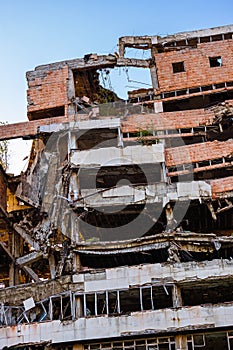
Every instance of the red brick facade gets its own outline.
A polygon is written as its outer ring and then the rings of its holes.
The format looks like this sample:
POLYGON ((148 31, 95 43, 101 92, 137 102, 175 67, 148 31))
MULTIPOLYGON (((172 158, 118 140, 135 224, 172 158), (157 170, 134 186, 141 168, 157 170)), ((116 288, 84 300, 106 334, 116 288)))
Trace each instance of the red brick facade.
POLYGON ((230 191, 233 191, 233 176, 229 176, 229 177, 218 179, 213 180, 211 181, 212 191, 212 197, 214 198, 218 197, 219 194, 222 193, 230 191))
POLYGON ((156 54, 155 56, 158 78, 160 91, 163 92, 184 89, 211 84, 221 83, 222 82, 233 81, 233 72, 232 68, 233 64, 233 57, 232 53, 233 49, 233 40, 226 40, 226 41, 207 43, 198 44, 197 48, 189 48, 178 51, 172 51, 156 54), (218 57, 219 55, 222 59, 222 67, 210 67, 209 57, 218 57), (177 62, 184 62, 184 72, 173 73, 172 63, 176 63, 177 62))
POLYGON ((31 112, 40 110, 54 108, 58 107, 63 106, 68 102, 67 92, 68 67, 64 67, 54 71, 50 71, 46 72, 44 77, 38 78, 37 76, 34 80, 30 80, 29 84, 29 88, 27 91, 28 103, 28 110, 29 116, 31 112))
POLYGON ((123 121, 122 124, 123 132, 132 132, 142 130, 166 130, 185 128, 190 128, 200 126, 208 125, 212 124, 214 117, 214 113, 203 109, 199 109, 197 110, 191 110, 170 112, 166 112, 154 114, 147 114, 145 119, 145 115, 137 115, 127 116, 127 121, 123 121))
POLYGON ((195 144, 174 148, 166 149, 165 154, 167 167, 182 164, 193 163, 202 161, 207 160, 215 159, 228 156, 233 153, 233 140, 231 139, 224 142, 217 141, 195 144))

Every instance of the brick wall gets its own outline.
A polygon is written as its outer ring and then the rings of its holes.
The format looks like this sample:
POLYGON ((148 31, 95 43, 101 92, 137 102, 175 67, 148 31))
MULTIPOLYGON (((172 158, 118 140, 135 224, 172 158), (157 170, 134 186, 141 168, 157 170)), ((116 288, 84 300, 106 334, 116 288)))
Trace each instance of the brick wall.
POLYGON ((218 141, 208 142, 179 147, 175 148, 166 149, 165 153, 166 163, 167 166, 174 166, 179 164, 192 163, 205 160, 209 160, 218 158, 225 157, 233 153, 233 139, 223 142, 218 141))
POLYGON ((213 112, 207 111, 203 109, 199 109, 197 110, 190 110, 170 112, 166 112, 154 114, 150 114, 138 115, 127 116, 127 120, 122 122, 122 126, 123 132, 131 132, 143 130, 160 130, 186 128, 196 127, 200 125, 210 125, 214 118, 213 112))
POLYGON ((229 176, 229 177, 218 179, 213 180, 211 181, 212 193, 212 197, 215 198, 219 196, 217 195, 224 192, 233 191, 233 176, 229 176))
POLYGON ((43 72, 43 75, 40 77, 36 77, 28 81, 28 85, 29 89, 27 91, 28 103, 28 113, 40 110, 53 108, 65 105, 68 102, 67 93, 68 67, 64 67, 54 71, 43 72))
POLYGON ((178 51, 172 51, 163 53, 159 53, 155 55, 160 90, 164 92, 169 91, 189 88, 191 87, 202 86, 217 83, 228 81, 233 81, 233 40, 215 42, 198 44, 197 48, 189 49, 185 49, 178 51), (216 57, 221 55, 223 65, 220 67, 210 67, 209 61, 209 57, 216 57), (185 72, 173 73, 172 63, 176 62, 184 62, 185 72))
POLYGON ((6 178, 5 174, 1 166, 0 167, 0 205, 6 212, 7 207, 6 192, 7 191, 6 178))
POLYGON ((10 139, 23 137, 28 136, 32 136, 37 134, 37 130, 39 126, 52 124, 55 123, 59 123, 66 122, 69 120, 65 117, 63 116, 61 117, 56 117, 47 119, 43 119, 32 121, 23 122, 12 124, 1 126, 0 127, 0 140, 10 139))

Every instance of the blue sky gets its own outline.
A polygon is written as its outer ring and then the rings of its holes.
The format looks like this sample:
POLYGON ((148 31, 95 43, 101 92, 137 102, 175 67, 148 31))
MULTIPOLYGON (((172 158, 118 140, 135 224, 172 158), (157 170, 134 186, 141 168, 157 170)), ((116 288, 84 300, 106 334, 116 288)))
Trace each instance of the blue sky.
POLYGON ((117 50, 117 41, 120 36, 131 35, 165 35, 183 31, 233 24, 233 0, 212 1, 206 0, 187 1, 181 0, 165 1, 149 0, 145 1, 114 0, 91 0, 87 1, 73 0, 0 0, 0 41, 1 45, 0 66, 0 88, 1 110, 0 120, 11 123, 26 120, 26 71, 31 70, 38 65, 72 58, 81 57, 86 53, 95 52, 100 54, 111 53, 117 50))

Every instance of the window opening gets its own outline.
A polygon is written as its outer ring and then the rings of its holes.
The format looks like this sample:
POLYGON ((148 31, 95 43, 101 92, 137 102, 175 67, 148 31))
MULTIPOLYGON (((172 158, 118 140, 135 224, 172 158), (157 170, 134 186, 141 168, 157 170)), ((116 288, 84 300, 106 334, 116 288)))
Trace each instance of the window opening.
POLYGON ((176 63, 172 63, 173 73, 185 72, 183 71, 185 71, 184 62, 174 62, 176 63))
POLYGON ((211 67, 221 67, 222 65, 222 58, 221 56, 218 56, 214 57, 209 57, 210 68, 211 67))

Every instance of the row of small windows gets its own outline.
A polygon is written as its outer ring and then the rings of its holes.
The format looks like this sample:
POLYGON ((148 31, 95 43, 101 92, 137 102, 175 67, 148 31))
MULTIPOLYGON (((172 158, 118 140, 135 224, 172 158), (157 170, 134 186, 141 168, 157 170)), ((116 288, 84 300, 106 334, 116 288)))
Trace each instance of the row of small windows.
MULTIPOLYGON (((222 65, 222 57, 220 56, 217 56, 213 57, 209 57, 209 63, 210 67, 221 67, 222 65)), ((185 68, 184 61, 180 62, 178 62, 172 63, 173 73, 185 72, 185 68)))

